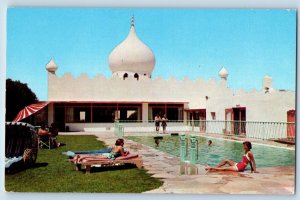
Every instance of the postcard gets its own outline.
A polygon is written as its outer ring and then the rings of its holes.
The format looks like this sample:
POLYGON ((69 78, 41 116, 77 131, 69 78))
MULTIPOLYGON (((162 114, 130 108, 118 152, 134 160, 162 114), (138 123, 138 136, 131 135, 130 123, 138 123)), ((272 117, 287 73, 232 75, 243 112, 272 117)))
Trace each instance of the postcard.
POLYGON ((174 8, 24 8, 7 9, 7 38, 5 152, 5 188, 6 192, 105 193, 188 194, 268 194, 295 195, 295 172, 296 58, 297 11, 284 9, 204 9, 174 8))

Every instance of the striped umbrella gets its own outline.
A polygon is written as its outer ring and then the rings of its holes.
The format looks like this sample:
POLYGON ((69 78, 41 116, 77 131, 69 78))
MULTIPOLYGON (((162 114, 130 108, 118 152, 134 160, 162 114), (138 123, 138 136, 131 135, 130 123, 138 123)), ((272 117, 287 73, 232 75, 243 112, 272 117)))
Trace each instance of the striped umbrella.
POLYGON ((51 102, 38 102, 40 103, 32 104, 30 105, 25 107, 25 108, 20 111, 19 112, 13 121, 13 122, 17 122, 20 121, 25 118, 35 113, 43 108, 49 104, 51 102))

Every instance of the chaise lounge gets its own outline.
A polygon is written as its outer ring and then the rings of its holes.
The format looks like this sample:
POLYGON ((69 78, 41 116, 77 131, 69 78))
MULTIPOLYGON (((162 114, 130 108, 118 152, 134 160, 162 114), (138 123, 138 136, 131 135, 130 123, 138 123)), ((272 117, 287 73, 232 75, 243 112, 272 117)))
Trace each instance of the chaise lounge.
POLYGON ((67 155, 70 159, 74 158, 77 155, 93 155, 95 156, 100 155, 104 153, 108 153, 111 152, 112 148, 110 147, 106 148, 105 148, 97 150, 81 151, 71 151, 63 152, 63 154, 67 155))
POLYGON ((91 167, 93 165, 109 166, 113 166, 123 164, 132 164, 136 165, 137 168, 141 169, 143 166, 143 162, 142 157, 136 154, 130 154, 126 156, 121 156, 114 159, 103 158, 103 156, 93 156, 84 158, 79 161, 74 160, 76 159, 71 160, 76 166, 76 170, 79 171, 81 171, 83 165, 85 167, 86 171, 86 173, 90 173, 91 167))

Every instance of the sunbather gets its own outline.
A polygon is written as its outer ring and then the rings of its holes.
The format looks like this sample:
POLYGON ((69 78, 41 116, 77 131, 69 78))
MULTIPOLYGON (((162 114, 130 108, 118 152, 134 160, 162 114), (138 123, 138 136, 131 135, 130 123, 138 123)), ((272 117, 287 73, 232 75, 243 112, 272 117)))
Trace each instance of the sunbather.
POLYGON ((129 151, 125 151, 124 148, 124 140, 122 139, 117 139, 114 146, 113 145, 112 149, 110 153, 104 153, 100 155, 97 156, 93 155, 77 155, 73 158, 73 162, 77 163, 87 159, 100 159, 98 160, 105 159, 114 159, 120 156, 127 156, 129 153, 129 151))
POLYGON ((94 150, 78 151, 71 151, 63 152, 63 154, 67 155, 70 159, 74 157, 79 154, 82 155, 101 155, 105 153, 108 153, 112 151, 112 147, 106 147, 108 148, 97 149, 99 150, 94 150))
POLYGON ((250 150, 251 150, 252 146, 250 142, 243 142, 245 154, 244 153, 243 157, 241 162, 237 163, 231 160, 223 160, 220 164, 215 167, 207 166, 205 169, 209 171, 236 171, 243 172, 250 162, 251 172, 257 173, 256 169, 256 165, 253 154, 252 153, 250 150), (227 164, 230 166, 225 166, 227 164))

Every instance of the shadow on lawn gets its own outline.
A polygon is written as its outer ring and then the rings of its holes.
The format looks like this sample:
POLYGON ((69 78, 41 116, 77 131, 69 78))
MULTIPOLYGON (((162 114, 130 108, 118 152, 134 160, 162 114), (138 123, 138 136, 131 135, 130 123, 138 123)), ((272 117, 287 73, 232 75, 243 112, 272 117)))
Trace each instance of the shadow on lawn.
MULTIPOLYGON (((124 164, 126 165, 110 166, 100 166, 102 167, 95 166, 91 167, 91 173, 100 172, 110 171, 121 170, 129 169, 138 168, 133 164, 124 164)), ((85 173, 87 171, 83 170, 81 170, 85 173)))
POLYGON ((32 165, 25 165, 22 159, 22 161, 12 164, 10 168, 6 169, 5 170, 5 174, 10 174, 12 175, 20 172, 23 171, 28 170, 26 169, 45 167, 49 164, 47 163, 36 163, 32 165))
POLYGON ((48 166, 48 163, 36 163, 29 168, 37 168, 44 167, 48 166))

